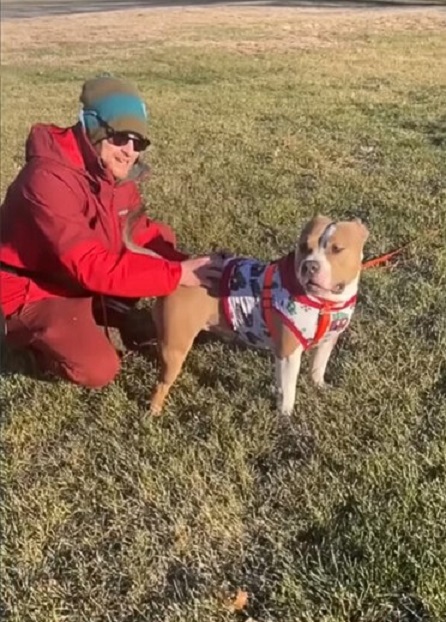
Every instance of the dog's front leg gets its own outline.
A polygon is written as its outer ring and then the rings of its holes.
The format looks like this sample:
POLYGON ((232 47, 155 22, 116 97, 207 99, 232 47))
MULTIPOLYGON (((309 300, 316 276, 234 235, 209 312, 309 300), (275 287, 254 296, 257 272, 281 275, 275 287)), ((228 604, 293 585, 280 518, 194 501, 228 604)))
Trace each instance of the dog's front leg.
POLYGON ((337 341, 338 336, 337 335, 328 338, 322 342, 317 347, 312 355, 311 366, 311 377, 313 381, 318 387, 323 388, 325 384, 324 378, 327 365, 329 359, 333 349, 337 341))
POLYGON ((290 356, 282 357, 276 356, 275 364, 276 374, 276 380, 278 395, 278 409, 281 415, 289 416, 292 413, 295 401, 297 380, 300 368, 302 352, 301 346, 298 346, 290 356))

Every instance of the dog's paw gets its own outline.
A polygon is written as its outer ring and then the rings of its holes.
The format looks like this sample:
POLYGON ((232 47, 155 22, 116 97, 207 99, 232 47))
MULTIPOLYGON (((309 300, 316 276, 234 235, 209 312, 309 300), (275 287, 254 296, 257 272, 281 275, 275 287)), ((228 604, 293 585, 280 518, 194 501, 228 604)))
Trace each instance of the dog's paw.
POLYGON ((327 384, 324 380, 323 378, 314 378, 313 376, 312 381, 314 386, 319 390, 325 391, 329 391, 332 389, 331 385, 327 384))
POLYGON ((291 418, 292 412, 284 412, 280 411, 277 415, 277 427, 278 431, 283 432, 289 432, 293 431, 294 427, 292 416, 291 418))
POLYGON ((160 417, 163 415, 163 411, 162 407, 158 406, 155 404, 151 404, 149 408, 149 412, 148 413, 150 417, 160 417))

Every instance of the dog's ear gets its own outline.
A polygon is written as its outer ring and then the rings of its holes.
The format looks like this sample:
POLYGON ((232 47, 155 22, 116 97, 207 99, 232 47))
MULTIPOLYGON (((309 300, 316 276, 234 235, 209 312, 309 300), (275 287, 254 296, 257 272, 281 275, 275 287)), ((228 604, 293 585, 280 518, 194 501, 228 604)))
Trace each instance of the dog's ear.
POLYGON ((326 216, 320 214, 316 214, 311 220, 308 224, 312 226, 312 227, 316 227, 318 225, 324 226, 324 227, 333 222, 333 219, 330 218, 326 216))
POLYGON ((314 230, 318 229, 318 228, 322 229, 332 222, 332 220, 325 216, 319 214, 314 216, 311 220, 307 221, 303 228, 301 232, 300 239, 304 239, 314 230))
POLYGON ((354 218, 353 223, 357 228, 360 235, 363 240, 364 244, 365 243, 369 236, 369 231, 365 224, 364 224, 360 218, 354 218))

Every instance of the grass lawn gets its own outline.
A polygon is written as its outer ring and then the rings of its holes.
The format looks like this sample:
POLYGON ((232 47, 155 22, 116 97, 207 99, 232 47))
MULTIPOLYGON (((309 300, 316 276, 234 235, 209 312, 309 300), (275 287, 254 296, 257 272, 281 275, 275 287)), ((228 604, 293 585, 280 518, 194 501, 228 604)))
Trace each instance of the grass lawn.
POLYGON ((25 356, 5 352, 0 388, 3 419, 2 437, 3 613, 9 622, 435 622, 446 620, 446 15, 438 11, 296 11, 284 7, 137 11, 2 23, 1 197, 23 162, 23 144, 31 123, 45 121, 69 125, 76 120, 82 80, 104 69, 137 81, 148 102, 151 116, 153 178, 143 189, 153 215, 174 226, 183 247, 198 253, 221 247, 269 259, 290 250, 305 219, 317 212, 337 218, 358 214, 372 230, 366 251, 369 257, 414 239, 398 265, 364 272, 358 309, 327 370, 332 391, 317 393, 307 380, 307 363, 299 380, 293 431, 279 430, 273 405, 271 358, 218 342, 196 345, 172 394, 164 419, 149 420, 146 406, 157 368, 154 356, 128 355, 116 383, 101 391, 86 391, 63 382, 39 381, 21 373, 29 365, 25 356), (238 589, 248 592, 248 602, 240 612, 230 606, 238 589))

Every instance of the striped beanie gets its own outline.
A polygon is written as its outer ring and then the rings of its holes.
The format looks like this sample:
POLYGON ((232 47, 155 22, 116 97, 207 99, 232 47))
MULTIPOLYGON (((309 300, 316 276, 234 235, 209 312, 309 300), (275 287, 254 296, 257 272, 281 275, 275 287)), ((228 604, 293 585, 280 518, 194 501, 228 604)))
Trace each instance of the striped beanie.
POLYGON ((109 75, 103 75, 85 82, 82 88, 80 100, 83 106, 79 117, 93 145, 107 137, 107 126, 115 131, 129 132, 137 134, 147 139, 147 128, 148 116, 145 104, 135 86, 128 82, 109 75))

